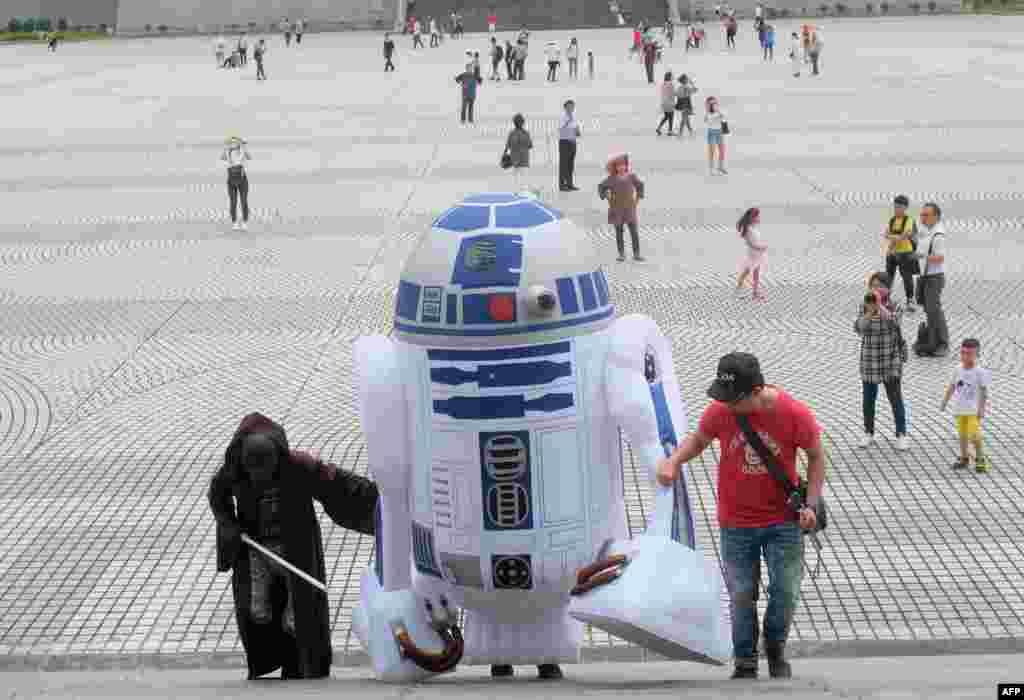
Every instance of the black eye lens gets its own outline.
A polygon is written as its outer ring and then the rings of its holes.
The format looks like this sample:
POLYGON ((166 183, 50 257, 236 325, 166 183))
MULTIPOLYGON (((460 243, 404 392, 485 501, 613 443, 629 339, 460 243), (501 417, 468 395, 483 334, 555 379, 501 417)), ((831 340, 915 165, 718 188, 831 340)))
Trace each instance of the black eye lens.
POLYGON ((546 292, 539 295, 538 300, 538 306, 543 310, 548 311, 554 308, 556 301, 554 294, 546 292))

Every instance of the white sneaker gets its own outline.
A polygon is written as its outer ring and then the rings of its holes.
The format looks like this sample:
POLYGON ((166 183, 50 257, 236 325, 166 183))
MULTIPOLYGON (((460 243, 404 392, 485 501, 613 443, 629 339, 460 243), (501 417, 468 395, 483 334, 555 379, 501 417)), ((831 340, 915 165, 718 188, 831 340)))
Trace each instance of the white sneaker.
POLYGON ((909 449, 909 446, 905 435, 897 436, 895 443, 895 449, 898 451, 905 451, 909 449))
POLYGON ((248 229, 247 222, 243 221, 240 225, 240 230, 245 231, 249 230, 248 229))
POLYGON ((872 434, 865 434, 858 443, 858 447, 862 449, 868 448, 875 443, 875 436, 872 434))
POLYGON ((237 231, 241 230, 241 225, 238 221, 232 223, 232 230, 237 231))

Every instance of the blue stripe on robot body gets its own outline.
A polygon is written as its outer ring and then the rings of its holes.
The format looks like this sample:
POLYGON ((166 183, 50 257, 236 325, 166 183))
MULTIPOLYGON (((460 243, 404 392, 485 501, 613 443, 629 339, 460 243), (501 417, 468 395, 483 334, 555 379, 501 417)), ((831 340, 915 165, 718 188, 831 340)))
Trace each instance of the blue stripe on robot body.
POLYGON ((583 395, 572 341, 544 345, 484 350, 431 349, 421 353, 420 369, 427 375, 415 383, 423 387, 415 418, 430 447, 415 460, 413 481, 421 521, 429 513, 439 567, 449 585, 470 595, 473 588, 485 596, 502 587, 520 591, 529 573, 530 591, 564 591, 574 569, 583 562, 577 552, 593 552, 589 491, 592 462, 589 413, 579 402, 583 395), (530 366, 540 361, 556 368, 549 382, 528 386, 526 397, 561 395, 570 397, 573 405, 560 408, 554 413, 526 411, 525 417, 485 419, 454 419, 434 412, 435 403, 458 398, 493 398, 521 393, 472 381, 451 384, 453 380, 478 378, 489 366, 502 366, 509 377, 517 372, 514 365, 530 366), (488 471, 486 449, 496 447, 500 458, 503 447, 524 452, 523 474, 514 464, 488 471), (520 557, 523 561, 491 561, 493 557, 520 557), (480 578, 468 560, 475 557, 479 565, 480 578))

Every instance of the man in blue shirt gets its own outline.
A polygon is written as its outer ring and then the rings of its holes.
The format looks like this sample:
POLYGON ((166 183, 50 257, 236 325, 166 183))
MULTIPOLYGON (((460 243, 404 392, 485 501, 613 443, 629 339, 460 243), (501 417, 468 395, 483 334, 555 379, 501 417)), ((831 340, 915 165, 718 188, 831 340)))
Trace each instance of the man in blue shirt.
POLYGON ((481 81, 474 68, 473 62, 466 64, 466 70, 455 78, 456 82, 460 83, 462 91, 461 114, 461 122, 466 123, 468 115, 469 124, 474 122, 473 113, 478 85, 481 81))

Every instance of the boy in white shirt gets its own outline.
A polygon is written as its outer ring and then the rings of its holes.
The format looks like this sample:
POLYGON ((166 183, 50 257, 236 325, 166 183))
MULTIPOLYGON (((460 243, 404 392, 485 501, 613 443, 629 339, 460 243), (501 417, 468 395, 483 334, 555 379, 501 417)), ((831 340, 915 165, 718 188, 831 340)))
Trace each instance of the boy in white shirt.
POLYGON ((945 392, 941 407, 943 411, 953 397, 960 441, 960 459, 952 465, 954 469, 963 469, 969 466, 968 444, 973 443, 975 447, 975 464, 977 473, 987 473, 991 468, 991 462, 984 453, 983 438, 981 427, 987 408, 988 398, 988 390, 991 380, 991 373, 978 364, 978 358, 980 343, 977 339, 969 338, 962 342, 960 350, 961 362, 945 392))

